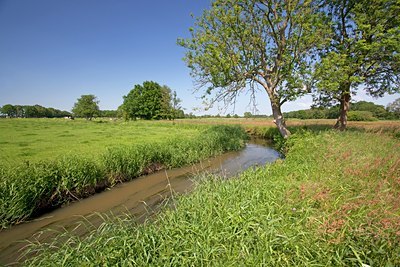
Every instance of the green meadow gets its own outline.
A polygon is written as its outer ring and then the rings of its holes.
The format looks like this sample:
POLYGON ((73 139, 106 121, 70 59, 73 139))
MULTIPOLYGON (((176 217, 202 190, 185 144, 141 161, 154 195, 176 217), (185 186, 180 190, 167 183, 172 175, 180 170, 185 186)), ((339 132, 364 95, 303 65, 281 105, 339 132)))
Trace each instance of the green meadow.
MULTIPOLYGON (((156 219, 139 225, 134 222, 134 218, 104 218, 104 223, 85 238, 81 238, 70 233, 64 233, 59 238, 45 244, 32 244, 28 251, 39 255, 24 263, 30 266, 180 266, 400 266, 400 141, 389 135, 354 131, 347 132, 298 130, 283 146, 287 156, 273 164, 246 171, 235 179, 225 180, 218 177, 206 177, 199 182, 195 191, 189 195, 176 197, 173 210, 167 207, 156 219)), ((273 131, 265 129, 264 133, 273 131)))
POLYGON ((240 126, 204 126, 178 125, 168 122, 137 121, 133 122, 77 121, 69 121, 46 119, 0 119, 2 140, 2 164, 0 164, 0 224, 3 228, 35 217, 45 212, 59 207, 69 202, 92 195, 114 185, 161 169, 177 167, 194 163, 230 150, 237 150, 243 147, 248 136, 240 126))
POLYGON ((62 155, 79 155, 92 156, 96 157, 110 147, 156 142, 179 135, 189 137, 196 135, 201 127, 199 126, 176 126, 171 123, 149 122, 140 121, 132 122, 127 122, 104 120, 87 121, 82 119, 71 120, 61 119, 0 119, 0 164, 9 164, 13 165, 19 162, 27 161, 32 162, 53 158, 62 155))
MULTIPOLYGON (((273 140, 275 146, 285 154, 285 158, 274 163, 246 171, 236 178, 228 180, 206 175, 196 178, 196 188, 192 193, 173 197, 156 217, 140 225, 129 215, 119 217, 104 217, 104 223, 84 237, 75 236, 73 232, 61 233, 58 237, 45 243, 33 243, 22 252, 32 256, 24 264, 30 266, 101 266, 105 265, 134 266, 361 266, 400 266, 400 143, 397 129, 374 131, 354 128, 345 132, 337 132, 315 122, 307 125, 291 126, 292 136, 285 142, 274 128, 257 125, 246 125, 246 132, 273 140)), ((130 122, 35 119, 17 119, 13 120, 0 120, 2 157, 6 160, 0 165, 0 220, 3 228, 34 217, 47 210, 59 207, 68 202, 91 195, 113 185, 159 169, 183 166, 227 151, 241 149, 248 138, 244 128, 239 125, 228 125, 151 121, 134 121, 130 122)))

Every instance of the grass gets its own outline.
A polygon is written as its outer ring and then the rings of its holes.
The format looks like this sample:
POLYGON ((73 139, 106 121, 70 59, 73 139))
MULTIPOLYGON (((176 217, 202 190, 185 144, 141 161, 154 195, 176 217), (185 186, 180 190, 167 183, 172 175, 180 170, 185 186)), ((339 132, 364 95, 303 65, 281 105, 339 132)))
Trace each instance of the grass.
POLYGON ((331 131, 316 133, 308 131, 298 131, 286 144, 286 159, 278 161, 274 164, 247 171, 235 179, 223 180, 217 177, 208 177, 199 182, 197 189, 189 195, 179 197, 175 203, 175 209, 165 209, 154 221, 139 225, 135 224, 134 218, 108 218, 86 238, 80 238, 68 232, 63 235, 65 242, 55 241, 44 244, 33 244, 28 251, 40 254, 24 263, 29 266, 96 266, 101 265, 142 266, 355 266, 366 264, 373 266, 400 266, 400 141, 388 135, 353 131, 343 133, 331 131))
MULTIPOLYGON (((201 127, 168 125, 150 122, 138 122, 138 124, 127 124, 132 140, 141 140, 128 145, 118 142, 118 146, 114 144, 95 153, 91 151, 87 153, 60 155, 53 158, 12 164, 0 166, 0 225, 4 228, 58 207, 70 201, 76 200, 93 194, 117 183, 130 180, 140 175, 147 174, 163 168, 169 168, 183 166, 231 150, 236 150, 242 147, 247 136, 242 128, 237 126, 223 126, 201 127), (137 137, 144 134, 152 137, 143 138, 137 137)), ((98 128, 94 125, 92 130, 85 122, 79 122, 76 126, 84 128, 81 133, 94 133, 98 128)), ((49 123, 48 128, 58 126, 46 121, 36 121, 31 122, 49 123)), ((115 130, 124 127, 121 125, 110 125, 111 129, 115 130)), ((27 121, 22 120, 22 126, 27 121)), ((26 126, 32 128, 32 123, 26 126)), ((96 147, 92 143, 89 147, 96 147)))
POLYGON ((80 120, 50 119, 0 119, 0 165, 14 165, 24 161, 35 162, 50 159, 64 155, 74 155, 78 154, 83 156, 92 157, 101 154, 108 148, 135 144, 150 143, 158 142, 163 139, 178 136, 176 135, 189 137, 197 135, 199 130, 206 128, 199 126, 183 125, 177 126, 169 123, 141 121, 131 122, 126 122, 103 120, 92 121, 80 120))
MULTIPOLYGON (((259 127, 264 129, 270 127, 276 127, 272 118, 198 118, 194 119, 187 119, 179 120, 179 123, 187 124, 213 125, 218 124, 237 124, 249 128, 259 127)), ((348 121, 348 128, 352 130, 367 132, 383 133, 387 133, 395 135, 397 134, 397 137, 400 137, 400 120, 389 120, 387 121, 382 120, 371 122, 355 121, 348 121)), ((286 120, 288 127, 295 131, 299 128, 308 128, 331 129, 334 125, 337 119, 308 119, 304 120, 290 118, 286 120)))

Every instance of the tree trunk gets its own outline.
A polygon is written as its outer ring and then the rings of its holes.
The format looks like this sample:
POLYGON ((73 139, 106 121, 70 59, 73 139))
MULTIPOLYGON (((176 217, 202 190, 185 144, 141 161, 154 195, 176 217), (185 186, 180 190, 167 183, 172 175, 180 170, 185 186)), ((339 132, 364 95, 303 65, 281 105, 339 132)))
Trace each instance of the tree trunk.
POLYGON ((273 104, 271 100, 272 111, 274 119, 274 123, 275 123, 279 131, 283 138, 287 139, 291 134, 289 130, 287 129, 286 124, 281 111, 281 107, 280 104, 274 103, 273 104))
POLYGON ((347 125, 347 112, 349 111, 350 105, 350 101, 351 97, 349 92, 346 92, 342 94, 340 101, 340 114, 334 127, 336 129, 343 131, 346 129, 347 125))

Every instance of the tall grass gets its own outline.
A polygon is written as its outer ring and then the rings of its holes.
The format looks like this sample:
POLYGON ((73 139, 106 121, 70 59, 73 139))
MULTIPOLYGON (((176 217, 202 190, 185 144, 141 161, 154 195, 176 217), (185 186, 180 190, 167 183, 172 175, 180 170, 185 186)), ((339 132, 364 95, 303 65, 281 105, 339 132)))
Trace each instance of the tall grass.
POLYGON ((361 266, 365 264, 372 266, 400 266, 400 180, 400 142, 386 135, 352 132, 341 133, 329 131, 317 134, 308 132, 295 134, 286 144, 287 152, 285 160, 263 167, 246 171, 236 179, 222 180, 217 177, 209 177, 198 184, 197 190, 186 196, 179 197, 174 210, 167 209, 152 223, 137 226, 132 218, 106 220, 102 226, 83 239, 70 234, 67 242, 56 241, 32 246, 30 251, 39 253, 38 257, 30 259, 26 264, 32 266, 82 266, 114 265, 127 266, 300 266, 361 266))
POLYGON ((98 158, 90 158, 78 155, 65 157, 34 163, 26 163, 11 167, 0 167, 0 222, 2 227, 17 223, 50 209, 56 208, 69 201, 85 197, 105 188, 113 185, 118 182, 130 180, 140 175, 149 173, 162 168, 171 168, 193 163, 202 159, 231 150, 236 150, 242 147, 247 136, 242 128, 238 126, 214 126, 201 131, 194 137, 180 137, 170 138, 162 142, 150 143, 128 146, 113 147, 108 149, 98 158))

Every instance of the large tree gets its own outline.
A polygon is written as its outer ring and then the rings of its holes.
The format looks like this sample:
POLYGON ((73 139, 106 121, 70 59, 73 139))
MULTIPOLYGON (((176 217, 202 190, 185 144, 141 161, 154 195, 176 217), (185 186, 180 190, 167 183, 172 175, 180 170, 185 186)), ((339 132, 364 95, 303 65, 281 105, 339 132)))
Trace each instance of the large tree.
POLYGON ((80 117, 87 118, 85 119, 91 120, 94 116, 99 114, 99 108, 98 104, 99 102, 96 97, 97 96, 91 95, 82 95, 77 101, 74 105, 72 111, 75 116, 80 117))
POLYGON ((211 9, 204 11, 203 15, 197 19, 194 27, 190 29, 192 38, 178 40, 179 44, 187 49, 185 60, 197 82, 200 88, 207 87, 204 96, 211 95, 211 103, 222 100, 233 103, 240 92, 250 90, 250 94, 254 96, 256 88, 261 87, 267 94, 269 98, 275 123, 283 137, 287 138, 290 134, 286 126, 281 109, 282 104, 308 92, 308 83, 309 73, 313 58, 312 54, 313 50, 323 39, 325 28, 320 16, 315 10, 315 5, 313 1, 305 0, 217 0, 212 3, 211 9))
POLYGON ((316 75, 317 80, 316 85, 317 91, 315 97, 316 102, 330 105, 340 103, 340 115, 335 126, 340 129, 345 129, 347 124, 347 113, 350 107, 351 96, 355 94, 360 88, 364 90, 370 95, 376 97, 382 96, 386 93, 398 92, 400 79, 399 73, 400 63, 400 0, 325 0, 324 10, 331 20, 332 39, 321 55, 322 59, 317 68, 316 75))
POLYGON ((138 118, 145 119, 164 119, 171 118, 172 114, 173 107, 171 106, 173 101, 172 97, 176 97, 176 94, 171 96, 171 89, 165 85, 161 87, 158 83, 151 81, 145 81, 142 85, 138 84, 125 96, 123 96, 124 101, 119 109, 122 110, 123 116, 127 119, 134 119, 138 118))

